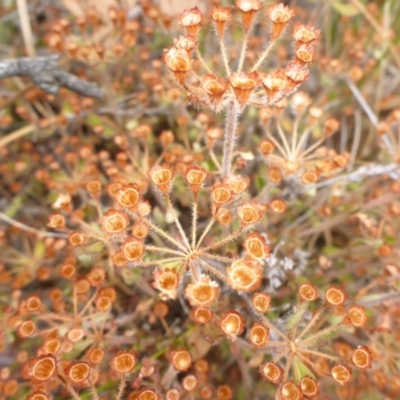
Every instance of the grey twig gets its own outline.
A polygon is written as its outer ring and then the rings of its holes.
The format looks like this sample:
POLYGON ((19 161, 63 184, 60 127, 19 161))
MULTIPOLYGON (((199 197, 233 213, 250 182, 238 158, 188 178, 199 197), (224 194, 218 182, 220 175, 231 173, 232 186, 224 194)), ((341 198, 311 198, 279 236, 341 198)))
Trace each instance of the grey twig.
POLYGON ((0 79, 13 76, 28 76, 32 79, 33 83, 46 92, 54 95, 58 94, 60 87, 64 87, 88 97, 102 98, 103 94, 102 89, 95 83, 85 81, 72 74, 63 71, 57 64, 59 57, 58 55, 32 57, 26 57, 9 60, 0 61, 0 79))

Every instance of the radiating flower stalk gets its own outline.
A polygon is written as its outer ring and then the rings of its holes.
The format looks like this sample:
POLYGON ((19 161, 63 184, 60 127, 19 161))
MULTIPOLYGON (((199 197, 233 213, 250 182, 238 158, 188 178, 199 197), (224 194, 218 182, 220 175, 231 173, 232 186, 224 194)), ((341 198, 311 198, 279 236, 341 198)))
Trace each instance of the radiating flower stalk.
MULTIPOLYGON (((193 306, 209 307, 217 298, 220 290, 219 283, 213 280, 209 275, 239 291, 253 290, 261 283, 262 271, 261 265, 256 258, 236 259, 220 255, 217 252, 257 224, 262 217, 265 207, 258 203, 241 202, 240 196, 247 188, 248 180, 239 176, 232 176, 223 183, 216 183, 210 189, 212 210, 210 219, 200 233, 197 225, 198 215, 198 199, 208 174, 204 168, 194 166, 187 169, 185 179, 193 198, 192 205, 191 238, 184 230, 170 197, 174 173, 172 168, 166 165, 155 165, 149 172, 150 181, 164 198, 168 212, 171 216, 179 237, 173 236, 157 226, 149 217, 151 211, 146 208, 146 213, 142 214, 140 195, 136 185, 120 189, 116 199, 136 221, 134 227, 144 227, 158 235, 166 244, 165 248, 145 243, 143 236, 126 236, 120 250, 113 258, 118 268, 133 266, 158 268, 154 273, 155 282, 154 287, 161 291, 161 297, 164 299, 177 297, 179 287, 183 282, 185 274, 190 273, 191 284, 187 286, 185 293, 193 306), (234 210, 239 223, 230 235, 209 244, 204 243, 210 231, 217 222, 230 224, 233 218, 234 210), (145 259, 155 253, 156 259, 145 259), (122 201, 130 199, 129 204, 122 201)), ((260 256, 267 256, 267 247, 256 234, 255 238, 250 234, 246 242, 259 240, 247 254, 255 253, 254 247, 259 246, 260 256)), ((114 226, 111 220, 107 219, 104 225, 105 230, 111 232, 114 226)), ((124 222, 123 214, 115 214, 109 218, 118 218, 124 222)))
POLYGON ((263 377, 274 384, 279 385, 278 392, 283 400, 305 398, 314 398, 320 393, 319 384, 320 377, 329 377, 341 385, 347 384, 352 378, 352 366, 362 371, 372 368, 372 352, 365 346, 360 346, 344 356, 327 351, 326 338, 338 330, 358 329, 365 326, 367 317, 363 307, 355 305, 346 308, 345 303, 348 297, 340 288, 330 287, 325 293, 324 305, 310 313, 310 305, 316 301, 319 295, 315 287, 309 283, 304 283, 299 288, 300 303, 285 324, 285 330, 277 328, 265 314, 269 311, 271 303, 271 297, 263 293, 256 293, 253 297, 253 307, 261 322, 254 323, 249 332, 249 339, 252 345, 271 358, 260 366, 260 372, 263 377), (340 310, 341 315, 329 314, 336 309, 336 313, 340 310), (332 319, 338 319, 334 324, 328 322, 332 319))
POLYGON ((173 73, 178 83, 182 85, 187 91, 191 102, 196 106, 218 112, 225 112, 225 127, 222 166, 222 178, 230 176, 239 117, 247 105, 252 105, 259 108, 273 105, 295 92, 298 88, 308 77, 309 73, 308 66, 315 58, 315 51, 312 44, 318 40, 320 32, 312 27, 298 24, 294 28, 294 37, 296 45, 294 57, 285 68, 266 74, 260 70, 266 60, 271 50, 279 39, 294 15, 294 10, 282 4, 268 7, 266 12, 271 24, 271 32, 268 43, 254 64, 247 66, 247 72, 244 71, 248 46, 250 35, 256 23, 256 18, 262 8, 262 3, 257 0, 237 0, 236 9, 241 15, 241 23, 244 34, 238 62, 235 68, 231 66, 224 40, 225 32, 232 12, 232 8, 215 6, 211 12, 211 19, 217 34, 224 71, 224 76, 211 70, 199 51, 198 35, 202 24, 203 16, 197 7, 183 12, 178 23, 186 29, 186 36, 181 36, 175 40, 174 46, 164 51, 164 60, 168 67, 173 73), (195 71, 193 65, 196 59, 206 73, 200 77, 195 71))
POLYGON ((272 183, 277 183, 285 177, 297 176, 304 185, 315 183, 323 178, 337 174, 347 167, 351 155, 346 151, 339 153, 323 144, 340 128, 339 121, 332 117, 323 119, 323 109, 311 105, 311 100, 304 92, 297 92, 292 98, 289 104, 292 111, 295 115, 290 131, 284 129, 281 121, 285 115, 285 111, 279 112, 277 116, 269 110, 260 110, 260 115, 265 127, 266 140, 261 141, 259 147, 268 167, 268 175, 272 183), (312 142, 313 135, 317 135, 317 139, 312 142))

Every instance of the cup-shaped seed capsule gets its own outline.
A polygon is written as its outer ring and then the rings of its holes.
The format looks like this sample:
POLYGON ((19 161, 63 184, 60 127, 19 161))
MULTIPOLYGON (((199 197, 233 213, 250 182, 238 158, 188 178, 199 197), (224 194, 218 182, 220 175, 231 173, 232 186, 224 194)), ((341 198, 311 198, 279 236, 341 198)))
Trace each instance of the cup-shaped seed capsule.
POLYGON ((119 251, 111 257, 112 261, 117 268, 121 268, 125 266, 128 262, 128 261, 122 251, 119 251))
POLYGON ((130 261, 136 261, 140 260, 144 253, 144 246, 142 241, 134 237, 128 237, 124 242, 121 248, 122 251, 126 259, 130 261))
POLYGON ((222 385, 217 387, 217 400, 232 400, 233 396, 233 393, 231 388, 227 385, 222 385))
POLYGON ((246 32, 249 30, 253 22, 255 16, 257 12, 261 9, 263 4, 260 0, 237 0, 236 3, 237 8, 239 9, 242 15, 242 24, 245 31, 246 32))
POLYGON ((140 199, 140 193, 139 188, 137 184, 131 183, 133 184, 123 185, 121 186, 116 195, 116 199, 121 206, 128 208, 135 207, 139 201, 140 199))
POLYGON ((184 379, 182 381, 182 385, 185 390, 185 391, 190 392, 194 391, 198 385, 198 380, 196 376, 192 374, 185 376, 184 379))
POLYGON ((202 185, 207 177, 207 171, 203 168, 195 166, 190 166, 186 171, 185 178, 192 192, 196 194, 198 193, 202 185))
POLYGON ((237 100, 241 106, 244 106, 248 101, 252 92, 258 85, 260 81, 258 74, 254 71, 253 73, 247 74, 243 72, 239 74, 234 73, 230 76, 229 81, 235 94, 237 100))
POLYGON ((161 398, 161 396, 157 394, 154 390, 150 389, 142 389, 138 394, 137 400, 160 400, 161 398))
POLYGON ((241 207, 238 207, 238 216, 240 220, 243 225, 249 225, 257 223, 261 218, 261 210, 260 206, 256 203, 245 202, 241 207))
POLYGON ((275 39, 279 37, 286 26, 293 17, 295 15, 294 10, 282 4, 279 4, 275 6, 270 6, 268 9, 268 14, 270 19, 272 23, 272 38, 275 39))
POLYGON ((75 386, 86 385, 87 381, 90 376, 91 369, 89 363, 81 361, 76 362, 72 362, 65 368, 64 372, 66 377, 71 384, 75 386))
POLYGON ((343 385, 347 383, 351 380, 352 376, 352 372, 350 368, 344 365, 340 364, 334 366, 331 370, 331 374, 334 380, 340 384, 343 385))
POLYGON ((66 335, 67 339, 72 343, 73 343, 77 342, 83 338, 84 334, 84 333, 83 329, 79 328, 73 328, 69 330, 66 335))
POLYGON ((190 353, 186 350, 179 350, 171 352, 170 357, 171 362, 175 370, 182 372, 185 371, 189 369, 192 363, 192 358, 190 353))
POLYGON ((249 183, 249 178, 238 175, 233 175, 228 177, 227 177, 224 182, 225 183, 229 186, 230 190, 235 194, 240 194, 244 192, 248 187, 249 183))
POLYGON ((315 59, 316 55, 315 51, 312 46, 309 46, 305 44, 301 44, 296 50, 295 57, 296 61, 299 65, 304 66, 309 63, 313 61, 315 59))
POLYGON ((87 354, 88 360, 93 364, 97 364, 101 362, 103 359, 105 354, 103 349, 99 347, 93 347, 87 354))
POLYGON ((218 104, 221 100, 224 94, 228 88, 228 81, 224 78, 221 77, 219 78, 212 74, 208 74, 203 77, 201 81, 201 85, 205 92, 206 92, 209 99, 213 104, 218 104))
POLYGON ((264 237, 256 233, 249 233, 246 237, 243 245, 247 254, 252 257, 259 260, 268 257, 270 252, 270 248, 266 244, 264 237))
POLYGON ((199 281, 194 283, 190 284, 186 287, 185 294, 189 301, 192 306, 205 307, 209 306, 216 300, 218 296, 220 291, 218 283, 213 281, 207 276, 202 276, 199 281))
POLYGON ((156 165, 151 168, 148 173, 150 179, 153 184, 164 193, 168 192, 170 188, 172 180, 174 176, 174 169, 166 164, 162 165, 156 165))
POLYGON ((105 296, 99 296, 95 301, 96 308, 98 311, 105 312, 109 310, 111 308, 112 304, 109 298, 105 296))
POLYGON ((42 303, 40 298, 36 295, 32 295, 25 300, 25 307, 28 312, 33 312, 38 311, 41 307, 42 303))
POLYGON ((365 311, 364 307, 360 306, 351 306, 348 311, 347 315, 351 323, 356 327, 364 327, 366 323, 368 318, 365 312, 365 311))
POLYGON ((226 208, 219 208, 217 214, 216 213, 216 218, 219 224, 226 226, 231 224, 233 219, 232 211, 226 208))
POLYGON ((283 374, 283 369, 273 362, 268 362, 260 366, 260 371, 263 377, 267 379, 269 381, 274 384, 278 384, 282 380, 283 374))
POLYGON ((84 234, 80 232, 71 232, 68 239, 69 243, 73 246, 79 246, 87 242, 88 241, 88 237, 84 234))
POLYGON ((357 368, 362 369, 367 369, 372 367, 371 363, 372 359, 372 355, 369 349, 365 346, 360 346, 356 349, 355 349, 351 357, 351 359, 353 363, 357 368))
POLYGON ((303 301, 313 301, 317 299, 319 295, 317 289, 310 283, 305 283, 300 286, 298 290, 300 298, 303 301))
POLYGON ((194 7, 188 10, 184 10, 182 14, 179 15, 178 19, 178 23, 182 26, 186 28, 187 34, 192 36, 196 38, 202 23, 203 16, 201 12, 198 7, 194 7))
POLYGON ((293 34, 293 36, 296 42, 304 43, 306 44, 310 44, 320 38, 321 32, 320 30, 316 30, 313 26, 309 25, 305 25, 300 23, 296 23, 294 27, 293 34))
POLYGON ((238 312, 234 311, 230 311, 223 315, 220 321, 220 325, 221 329, 227 336, 227 337, 233 341, 235 340, 237 335, 241 335, 244 330, 244 324, 245 320, 243 316, 238 312))
POLYGON ((51 338, 46 340, 42 347, 44 352, 48 353, 55 354, 60 350, 61 346, 61 342, 59 339, 55 338, 51 338))
POLYGON ((287 206, 285 202, 283 200, 279 199, 273 199, 269 204, 269 208, 274 212, 280 214, 285 212, 287 208, 287 206))
POLYGON ((283 383, 280 388, 279 390, 280 394, 282 400, 302 400, 304 397, 302 392, 299 386, 297 385, 292 381, 288 381, 284 383, 283 383))
POLYGON ((116 295, 117 297, 116 291, 114 287, 103 287, 105 288, 101 288, 98 293, 98 297, 103 296, 104 296, 109 298, 111 302, 114 302, 116 299, 116 295))
POLYGON ((347 299, 347 294, 342 290, 338 288, 332 287, 330 289, 329 287, 325 293, 325 299, 326 303, 334 306, 338 306, 343 304, 347 299))
POLYGON ((307 185, 316 183, 319 179, 320 178, 320 174, 318 170, 316 169, 311 169, 309 170, 304 172, 301 177, 301 180, 303 184, 307 185))
MULTIPOLYGON (((263 86, 270 101, 276 100, 281 98, 281 93, 285 90, 287 82, 287 75, 281 70, 277 71, 267 75, 261 82, 263 86)), ((273 144, 273 148, 275 147, 273 144)))
POLYGON ((104 215, 102 221, 102 227, 107 233, 114 234, 120 233, 126 229, 129 221, 127 215, 119 211, 114 209, 109 209, 104 215))
POLYGON ((36 332, 36 325, 34 321, 30 320, 27 320, 18 325, 17 332, 18 336, 22 338, 26 338, 35 334, 36 332))
POLYGON ((255 323, 251 328, 249 335, 250 342, 254 345, 258 347, 262 347, 266 345, 269 339, 269 329, 262 324, 260 323, 255 323))
POLYGON ((276 167, 273 167, 268 170, 268 179, 273 183, 279 183, 284 178, 280 169, 276 167))
POLYGON ((49 223, 46 225, 48 226, 55 229, 61 229, 65 228, 65 217, 61 214, 57 213, 53 213, 55 214, 50 215, 49 219, 49 223))
POLYGON ((306 376, 307 377, 303 377, 300 383, 300 387, 304 395, 308 398, 313 398, 318 395, 320 391, 319 388, 318 382, 316 382, 313 378, 306 376))
POLYGON ((212 187, 211 192, 211 196, 214 203, 217 207, 218 207, 230 201, 232 197, 232 193, 228 185, 224 184, 217 184, 212 187))
POLYGON ((216 25, 218 35, 221 37, 223 36, 225 27, 227 22, 231 15, 231 9, 230 7, 226 7, 214 6, 211 12, 211 17, 214 21, 216 25))
POLYGON ((28 396, 27 396, 26 400, 50 400, 50 397, 45 393, 41 391, 35 391, 35 392, 28 396))
POLYGON ((275 146, 272 141, 268 140, 263 140, 259 145, 260 150, 264 156, 272 153, 275 149, 275 146))
POLYGON ((118 373, 122 374, 126 374, 132 372, 137 364, 137 360, 136 355, 132 352, 124 352, 120 351, 122 352, 118 352, 116 356, 115 356, 111 359, 110 364, 111 368, 118 373))
POLYGON ((94 267, 86 276, 86 278, 89 282, 92 287, 96 287, 101 285, 105 279, 106 277, 106 272, 104 268, 102 267, 94 267))
POLYGON ((205 324, 211 321, 212 318, 214 314, 213 313, 210 309, 203 307, 199 307, 195 309, 194 309, 192 314, 195 321, 201 324, 205 324))
POLYGON ((268 311, 271 305, 271 296, 267 294, 263 293, 254 293, 252 301, 253 305, 256 310, 262 313, 264 313, 268 311))
POLYGON ((163 270, 165 271, 156 270, 153 274, 155 281, 152 286, 161 291, 161 295, 160 295, 162 299, 169 299, 167 298, 175 299, 177 295, 177 291, 179 283, 179 277, 176 271, 168 269, 163 270))
POLYGON ((194 49, 196 45, 196 41, 194 37, 190 35, 185 35, 187 36, 180 35, 178 39, 174 39, 174 44, 175 48, 179 49, 183 49, 189 52, 193 50, 194 49))
POLYGON ((261 283, 262 275, 262 271, 260 266, 252 263, 246 260, 240 259, 232 263, 231 267, 227 268, 227 272, 229 279, 229 283, 231 287, 239 291, 252 291, 258 288, 261 283))

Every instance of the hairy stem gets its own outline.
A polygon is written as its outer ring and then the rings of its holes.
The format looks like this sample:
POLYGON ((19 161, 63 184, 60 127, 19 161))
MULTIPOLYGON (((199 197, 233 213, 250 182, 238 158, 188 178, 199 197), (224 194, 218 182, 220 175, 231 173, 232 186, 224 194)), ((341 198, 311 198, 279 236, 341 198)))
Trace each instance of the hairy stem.
POLYGON ((227 108, 225 124, 224 145, 223 149, 222 172, 222 178, 229 176, 231 168, 236 133, 238 122, 239 110, 238 106, 235 102, 231 102, 227 108))

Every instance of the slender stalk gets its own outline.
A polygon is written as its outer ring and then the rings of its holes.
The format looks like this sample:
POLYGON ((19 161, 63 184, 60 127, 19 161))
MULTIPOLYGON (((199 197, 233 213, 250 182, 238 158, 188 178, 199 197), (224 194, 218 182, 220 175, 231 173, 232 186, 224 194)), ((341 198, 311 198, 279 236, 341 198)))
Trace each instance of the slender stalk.
POLYGON ((342 323, 340 321, 340 323, 330 326, 316 333, 301 341, 298 345, 303 345, 318 338, 327 334, 337 329, 342 323))
POLYGON ((208 253, 204 253, 203 251, 198 251, 200 252, 196 252, 196 255, 203 258, 208 259, 216 260, 225 263, 232 263, 233 261, 234 260, 228 257, 225 257, 208 253))
POLYGON ((185 254, 181 252, 166 248, 158 247, 151 245, 146 245, 145 247, 146 251, 152 252, 156 252, 172 254, 180 256, 184 256, 185 254))
POLYGON ((258 69, 262 64, 265 60, 276 42, 276 40, 271 40, 268 45, 259 58, 256 63, 253 67, 251 71, 253 72, 258 70, 258 69))
POLYGON ((197 193, 193 193, 193 198, 192 217, 192 248, 194 249, 196 245, 197 222, 197 216, 198 212, 197 210, 198 206, 197 199, 198 201, 198 197, 197 193))
POLYGON ((93 398, 91 399, 94 400, 99 400, 99 397, 95 386, 92 381, 93 380, 89 380, 89 382, 93 398))
MULTIPOLYGON (((301 351, 302 353, 306 353, 314 355, 319 357, 328 359, 332 361, 338 361, 341 359, 338 357, 334 356, 317 351, 307 349, 303 349, 302 347, 301 351)), ((300 352, 300 349, 299 350, 300 352)))
POLYGON ((203 267, 210 272, 215 275, 224 282, 228 284, 229 286, 229 279, 219 271, 212 267, 208 264, 203 261, 204 260, 199 259, 198 260, 203 267))
POLYGON ((220 49, 224 65, 226 74, 227 78, 228 77, 231 75, 231 71, 230 69, 228 57, 224 41, 223 36, 221 36, 219 41, 220 49))
POLYGON ((80 396, 78 394, 73 388, 67 381, 66 379, 59 374, 57 374, 57 377, 61 383, 65 386, 66 389, 70 394, 74 400, 81 400, 80 396))
POLYGON ((320 310, 318 310, 310 321, 306 326, 296 338, 297 341, 299 341, 314 325, 317 321, 320 316, 324 310, 322 307, 320 310))
POLYGON ((152 261, 146 262, 141 262, 137 265, 144 267, 156 266, 162 264, 167 264, 173 262, 179 261, 184 259, 184 257, 170 257, 172 258, 167 258, 159 260, 152 261))
POLYGON ((228 105, 227 110, 225 123, 224 146, 223 150, 222 171, 222 178, 229 176, 231 168, 233 153, 235 142, 236 131, 237 129, 239 112, 239 108, 236 102, 232 102, 228 105))
POLYGON ((40 237, 48 237, 67 238, 68 234, 65 233, 51 232, 44 231, 38 230, 22 223, 15 220, 9 217, 5 214, 1 212, 0 213, 0 220, 2 220, 5 222, 22 230, 33 233, 39 236, 40 237))
POLYGON ((278 132, 282 141, 287 153, 287 158, 291 161, 292 161, 291 157, 291 153, 289 144, 281 126, 279 122, 277 120, 277 126, 278 132))
POLYGON ((17 6, 20 20, 20 24, 23 38, 27 55, 30 57, 34 57, 36 55, 34 43, 34 37, 32 31, 27 4, 26 0, 17 0, 17 6))
POLYGON ((237 72, 239 74, 242 72, 244 61, 246 53, 250 28, 245 34, 244 38, 243 39, 240 55, 237 72))
POLYGON ((187 252, 187 249, 180 243, 174 239, 169 235, 155 225, 153 223, 146 219, 143 219, 144 222, 152 229, 158 234, 164 238, 172 243, 180 249, 185 253, 187 252))
POLYGON ((208 225, 207 225, 199 239, 196 245, 196 250, 198 250, 202 242, 209 231, 213 225, 215 221, 215 217, 212 217, 209 221, 208 225))
POLYGON ((198 59, 201 63, 205 69, 209 74, 212 74, 212 72, 210 68, 208 66, 201 54, 198 48, 199 47, 196 47, 195 52, 198 59))
POLYGON ((283 375, 283 382, 286 382, 290 371, 291 364, 293 361, 294 355, 291 351, 289 358, 288 357, 287 361, 283 375))
POLYGON ((245 231, 245 229, 242 225, 242 227, 240 227, 238 231, 237 231, 233 234, 211 245, 204 248, 202 248, 202 252, 204 252, 221 246, 226 243, 236 239, 238 237, 245 231))
POLYGON ((122 378, 120 383, 118 392, 115 400, 122 400, 122 397, 126 384, 127 377, 125 373, 122 378))
MULTIPOLYGON (((274 332, 283 339, 285 343, 283 344, 287 345, 289 342, 289 341, 288 337, 271 323, 262 313, 258 312, 257 313, 261 320, 263 324, 267 326, 268 328, 274 332)), ((267 344, 272 343, 270 340, 267 344)))
POLYGON ((178 218, 175 210, 168 195, 165 195, 166 199, 167 205, 172 215, 176 226, 180 234, 182 239, 185 243, 187 247, 188 251, 190 249, 190 245, 187 237, 180 222, 178 218))

